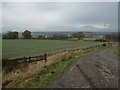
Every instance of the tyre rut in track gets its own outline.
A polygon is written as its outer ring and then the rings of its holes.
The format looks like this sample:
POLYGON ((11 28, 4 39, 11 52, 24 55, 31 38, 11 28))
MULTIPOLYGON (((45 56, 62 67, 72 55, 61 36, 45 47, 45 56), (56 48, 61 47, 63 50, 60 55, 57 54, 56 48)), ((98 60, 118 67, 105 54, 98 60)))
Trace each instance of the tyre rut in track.
POLYGON ((80 71, 83 75, 84 77, 89 83, 92 88, 96 88, 96 87, 92 81, 84 72, 78 64, 76 66, 80 71))

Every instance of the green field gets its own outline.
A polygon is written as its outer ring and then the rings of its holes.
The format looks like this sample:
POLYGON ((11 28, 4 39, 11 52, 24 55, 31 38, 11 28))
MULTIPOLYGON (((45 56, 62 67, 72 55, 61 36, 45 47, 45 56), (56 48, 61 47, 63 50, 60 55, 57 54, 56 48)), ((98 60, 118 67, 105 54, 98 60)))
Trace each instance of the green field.
POLYGON ((120 56, 120 45, 119 43, 117 48, 116 46, 114 53, 119 56, 120 56))
POLYGON ((88 41, 90 42, 86 41, 88 42, 82 41, 75 41, 59 40, 3 40, 2 43, 2 50, 3 58, 13 58, 27 56, 32 56, 41 54, 46 52, 47 53, 60 50, 70 49, 77 48, 81 48, 95 45, 102 44, 99 42, 92 42, 88 41))

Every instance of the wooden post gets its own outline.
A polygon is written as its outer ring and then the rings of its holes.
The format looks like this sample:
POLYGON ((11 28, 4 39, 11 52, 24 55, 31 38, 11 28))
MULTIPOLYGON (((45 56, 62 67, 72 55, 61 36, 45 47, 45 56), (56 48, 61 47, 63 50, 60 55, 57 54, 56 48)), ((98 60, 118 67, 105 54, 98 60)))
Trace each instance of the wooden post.
POLYGON ((29 61, 31 61, 31 57, 29 57, 29 61))
POLYGON ((46 63, 47 60, 47 54, 45 52, 44 57, 46 63))
POLYGON ((27 61, 26 57, 23 57, 24 63, 28 62, 27 61))

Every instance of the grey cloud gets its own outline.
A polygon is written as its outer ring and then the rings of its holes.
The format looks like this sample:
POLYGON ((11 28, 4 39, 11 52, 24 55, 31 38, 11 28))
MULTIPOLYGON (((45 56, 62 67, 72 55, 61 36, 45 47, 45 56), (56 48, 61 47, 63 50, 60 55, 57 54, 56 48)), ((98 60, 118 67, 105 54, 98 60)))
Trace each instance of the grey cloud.
POLYGON ((73 11, 76 13, 72 13, 70 16, 69 21, 70 19, 72 23, 73 22, 80 23, 78 22, 85 23, 102 23, 106 22, 111 23, 116 23, 118 18, 117 9, 118 11, 117 3, 107 3, 103 2, 105 3, 80 3, 80 5, 84 5, 84 7, 80 8, 79 5, 76 9, 76 11, 73 11), (73 18, 72 16, 73 14, 73 18))
POLYGON ((110 25, 109 29, 112 31, 117 31, 117 27, 118 21, 117 23, 118 17, 118 13, 117 8, 118 10, 117 2, 100 2, 102 3, 96 2, 89 2, 85 3, 81 2, 77 3, 63 2, 53 2, 55 3, 49 2, 38 2, 40 3, 31 2, 29 3, 24 2, 20 3, 3 3, 3 31, 10 29, 7 27, 11 27, 11 30, 17 30, 22 31, 22 29, 30 28, 33 31, 55 31, 59 30, 64 31, 74 30, 79 31, 79 30, 90 31, 88 30, 95 31, 104 31, 104 28, 97 28, 93 26, 98 25, 100 27, 102 23, 104 25, 105 23, 110 25), (85 27, 75 27, 78 25, 82 25, 85 27))

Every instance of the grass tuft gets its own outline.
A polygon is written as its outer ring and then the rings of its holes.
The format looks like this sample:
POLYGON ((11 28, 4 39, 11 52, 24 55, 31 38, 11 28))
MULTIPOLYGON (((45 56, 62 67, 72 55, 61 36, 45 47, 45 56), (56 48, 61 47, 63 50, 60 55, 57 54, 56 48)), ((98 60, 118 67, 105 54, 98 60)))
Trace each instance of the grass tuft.
POLYGON ((115 48, 114 53, 115 55, 120 56, 120 44, 117 45, 119 46, 115 48))

